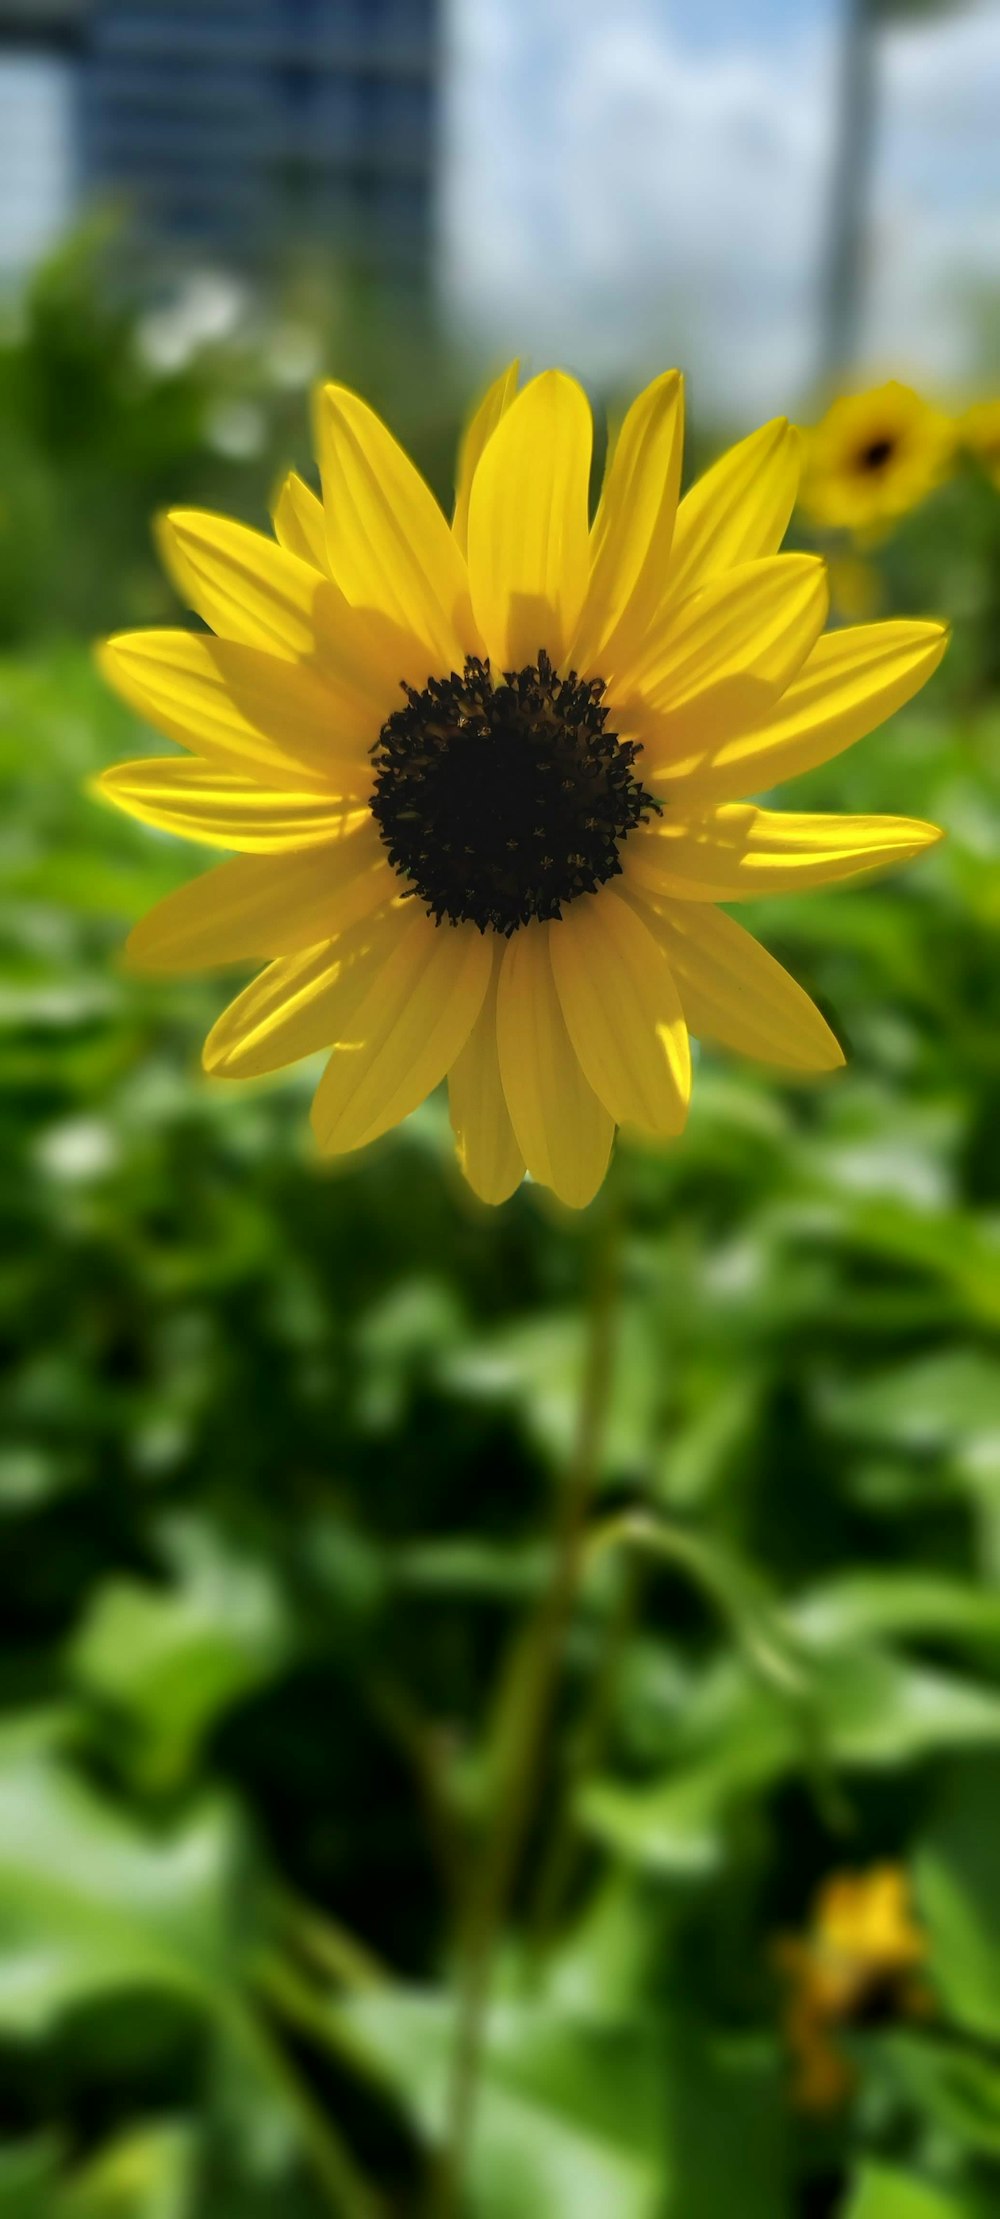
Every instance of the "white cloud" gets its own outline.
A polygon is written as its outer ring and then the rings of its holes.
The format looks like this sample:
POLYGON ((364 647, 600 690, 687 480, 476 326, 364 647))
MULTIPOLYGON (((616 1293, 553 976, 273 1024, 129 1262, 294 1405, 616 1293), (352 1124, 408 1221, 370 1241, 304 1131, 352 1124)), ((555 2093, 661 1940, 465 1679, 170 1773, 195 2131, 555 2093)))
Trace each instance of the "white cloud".
POLYGON ((977 8, 940 22, 896 30, 887 41, 883 70, 883 128, 879 177, 875 200, 874 265, 868 344, 874 357, 895 356, 947 389, 981 366, 969 360, 970 328, 975 329, 977 305, 992 296, 996 308, 1000 293, 1000 17, 993 8, 977 8))
MULTIPOLYGON (((596 378, 684 355, 702 403, 745 415, 794 403, 813 367, 818 256, 823 236, 835 73, 830 30, 797 14, 798 29, 765 50, 729 43, 694 50, 682 43, 659 0, 457 0, 449 156, 449 263, 454 299, 487 344, 567 357, 596 378)), ((996 267, 995 229, 1000 217, 994 118, 1000 110, 1000 22, 981 11, 891 36, 884 55, 886 114, 873 237, 871 349, 901 356, 912 370, 956 374, 965 334, 945 305, 996 267)))

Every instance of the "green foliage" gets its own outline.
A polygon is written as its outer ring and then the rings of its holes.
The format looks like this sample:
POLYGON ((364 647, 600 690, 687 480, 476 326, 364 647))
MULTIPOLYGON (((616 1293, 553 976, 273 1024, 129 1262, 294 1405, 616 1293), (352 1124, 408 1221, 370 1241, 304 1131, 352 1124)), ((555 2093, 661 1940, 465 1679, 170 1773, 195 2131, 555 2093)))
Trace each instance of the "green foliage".
MULTIPOLYGON (((0 669, 4 876, 0 1310, 7 1353, 0 1474, 7 1632, 0 1668, 0 2219, 305 2219, 426 2213, 448 2072, 456 1880, 495 1823, 499 1758, 522 1687, 518 1626, 546 1576, 545 1532, 567 1461, 586 1353, 581 1303, 590 1233, 529 1190, 491 1216, 460 1185, 440 1100, 366 1155, 331 1169, 313 1161, 305 1120, 311 1072, 236 1090, 198 1074, 198 1043, 225 987, 139 982, 119 961, 126 924, 203 860, 100 809, 84 786, 137 735, 94 674, 80 630, 168 607, 144 572, 145 515, 168 489, 255 510, 266 485, 206 457, 202 402, 232 385, 233 363, 199 361, 167 397, 134 386, 129 324, 85 293, 71 261, 47 276, 0 366, 0 445, 23 458, 11 498, 31 527, 6 544, 8 654, 0 669)), ((961 632, 954 661, 923 705, 797 789, 802 806, 913 810, 948 826, 949 843, 898 882, 759 906, 752 922, 828 1010, 851 1051, 846 1074, 806 1088, 703 1054, 683 1145, 622 1151, 623 1295, 599 1498, 546 1767, 543 1825, 532 1838, 499 1959, 469 2213, 493 2219, 986 2219, 1000 2197, 1000 1453, 996 780, 999 733, 979 619, 961 632), (824 1875, 890 1860, 911 1872, 929 1939, 930 2017, 848 2032, 858 2080, 849 2104, 818 2123, 791 2108, 774 1942, 802 1928, 824 1875)), ((954 487, 941 578, 984 568, 980 492, 954 487)), ((412 427, 439 477, 444 402, 412 427)), ((891 552, 882 565, 888 606, 906 597, 891 552)), ((933 531, 906 556, 931 577, 933 531)))

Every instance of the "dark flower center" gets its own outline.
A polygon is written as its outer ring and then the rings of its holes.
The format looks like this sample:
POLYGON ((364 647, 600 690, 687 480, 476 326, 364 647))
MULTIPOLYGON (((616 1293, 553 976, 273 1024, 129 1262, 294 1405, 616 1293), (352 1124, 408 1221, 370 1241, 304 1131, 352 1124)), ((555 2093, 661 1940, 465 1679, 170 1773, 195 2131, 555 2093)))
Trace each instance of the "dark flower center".
POLYGON ((885 467, 894 454, 896 442, 892 438, 884 436, 872 441, 860 450, 858 459, 861 469, 866 472, 877 473, 885 467))
POLYGON ((633 767, 641 746, 608 730, 603 681, 557 676, 544 650, 534 664, 505 674, 495 686, 488 662, 467 657, 463 673, 430 680, 422 692, 404 683, 406 705, 389 716, 373 749, 375 780, 371 808, 393 865, 436 920, 468 921, 508 936, 532 919, 559 919, 564 905, 620 872, 619 844, 659 803, 641 785, 633 767))

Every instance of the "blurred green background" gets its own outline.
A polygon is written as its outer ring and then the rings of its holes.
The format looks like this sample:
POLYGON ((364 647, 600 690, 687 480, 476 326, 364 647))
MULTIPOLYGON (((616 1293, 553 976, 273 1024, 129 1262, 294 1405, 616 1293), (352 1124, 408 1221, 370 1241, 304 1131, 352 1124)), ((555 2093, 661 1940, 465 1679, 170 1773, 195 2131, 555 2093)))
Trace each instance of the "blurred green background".
MULTIPOLYGON (((116 235, 97 226, 41 269, 0 346, 0 721, 3 773, 2 1518, 5 1614, 0 1683, 0 2219, 296 2219, 428 2212, 450 2032, 456 1889, 490 1829, 519 1685, 518 1626, 545 1578, 545 1537, 574 1434, 593 1221, 565 1217, 529 1188, 491 1215, 460 1184, 440 1098, 362 1158, 320 1167, 307 1139, 310 1068, 243 1090, 203 1080, 197 1056, 221 989, 130 980, 119 959, 127 926, 204 857, 110 815, 84 791, 93 770, 148 743, 92 669, 93 632, 178 616, 153 561, 147 519, 160 502, 197 499, 261 524, 279 468, 309 465, 304 396, 281 376, 279 336, 311 328, 322 363, 385 409, 445 498, 467 369, 410 326, 408 348, 361 293, 287 299, 272 315, 158 368, 107 278, 116 235)), ((620 1154, 621 1307, 597 1518, 666 1519, 666 1555, 610 1541, 588 1570, 568 1646, 542 1801, 500 1955, 468 2210, 484 2219, 988 2219, 1000 2209, 1000 1329, 997 604, 1000 498, 968 466, 867 560, 882 611, 950 616, 954 649, 923 700, 795 792, 798 807, 905 810, 946 826, 948 843, 896 880, 754 907, 752 925, 821 1002, 850 1052, 844 1075, 803 1088, 703 1053, 683 1144, 620 1154), (836 2036, 856 2071, 850 2099, 817 2117, 796 2108, 776 1938, 803 1931, 827 1875, 902 1865, 927 1939, 932 2009, 910 2022, 887 1995, 836 2036)), ((727 427, 695 422, 691 460, 714 453, 727 427)))

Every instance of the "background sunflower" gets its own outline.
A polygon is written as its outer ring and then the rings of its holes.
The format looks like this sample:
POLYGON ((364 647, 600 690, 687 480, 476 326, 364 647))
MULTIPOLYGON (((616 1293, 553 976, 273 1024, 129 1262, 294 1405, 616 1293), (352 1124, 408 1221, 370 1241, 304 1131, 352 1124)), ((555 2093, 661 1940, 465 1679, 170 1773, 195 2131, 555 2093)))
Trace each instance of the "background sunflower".
POLYGON ((957 430, 946 414, 905 384, 892 380, 873 388, 837 397, 810 435, 802 498, 805 514, 817 525, 862 534, 886 527, 923 501, 944 479, 956 448, 957 430))

